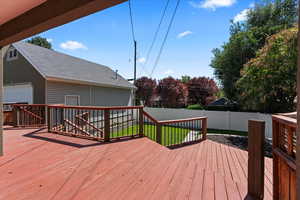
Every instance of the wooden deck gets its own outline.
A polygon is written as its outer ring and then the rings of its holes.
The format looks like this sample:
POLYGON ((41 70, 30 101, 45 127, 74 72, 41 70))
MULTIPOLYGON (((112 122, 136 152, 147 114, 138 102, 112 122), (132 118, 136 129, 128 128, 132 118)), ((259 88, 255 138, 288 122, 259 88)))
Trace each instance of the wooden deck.
MULTIPOLYGON (((168 199, 195 199, 212 200, 216 199, 225 200, 245 199, 247 189, 247 152, 207 140, 201 143, 171 150, 160 145, 146 138, 142 138, 107 144, 103 144, 93 141, 57 135, 31 129, 15 130, 4 130, 5 156, 0 158, 0 199, 11 200, 25 199, 32 200, 50 199, 63 200, 74 199, 78 200, 99 199, 103 200, 124 199, 151 199, 155 200, 168 199)), ((272 199, 272 159, 266 159, 265 194, 265 199, 272 199)))

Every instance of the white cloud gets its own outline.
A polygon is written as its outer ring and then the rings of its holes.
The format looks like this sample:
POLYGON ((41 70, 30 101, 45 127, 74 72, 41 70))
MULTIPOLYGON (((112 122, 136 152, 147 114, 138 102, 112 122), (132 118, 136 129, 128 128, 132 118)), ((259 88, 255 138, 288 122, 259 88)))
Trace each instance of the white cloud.
POLYGON ((247 15, 250 10, 250 9, 255 7, 255 4, 253 3, 252 2, 249 6, 249 8, 243 10, 235 16, 233 20, 236 24, 236 22, 241 22, 247 20, 247 15))
POLYGON ((75 50, 80 49, 87 50, 88 48, 83 44, 77 41, 71 41, 71 40, 60 44, 60 46, 62 49, 69 50, 75 50))
POLYGON ((233 20, 235 23, 247 20, 247 15, 250 9, 245 9, 239 13, 235 16, 233 20))
POLYGON ((179 39, 189 35, 193 33, 194 32, 188 31, 184 31, 186 32, 179 33, 177 36, 178 39, 179 37, 179 39))
POLYGON ((204 0, 199 3, 195 3, 197 2, 191 1, 189 2, 192 7, 197 8, 204 8, 209 9, 216 10, 217 7, 229 7, 235 3, 236 3, 236 0, 204 0))
POLYGON ((50 43, 54 41, 52 40, 54 39, 50 38, 45 39, 50 43))
POLYGON ((137 59, 137 62, 140 63, 145 63, 146 61, 147 60, 143 57, 141 57, 137 59))
POLYGON ((167 70, 163 73, 166 75, 170 75, 174 73, 174 71, 170 69, 167 70))

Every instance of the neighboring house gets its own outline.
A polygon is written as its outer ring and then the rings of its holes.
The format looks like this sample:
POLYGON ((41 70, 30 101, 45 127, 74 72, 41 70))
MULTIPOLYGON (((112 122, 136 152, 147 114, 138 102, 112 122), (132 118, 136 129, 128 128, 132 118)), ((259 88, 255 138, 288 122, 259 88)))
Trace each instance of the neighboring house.
POLYGON ((6 52, 4 56, 4 102, 25 102, 37 104, 60 104, 90 106, 127 106, 133 104, 133 96, 135 88, 133 85, 108 67, 94 63, 41 47, 23 42, 19 42, 13 44, 6 48, 6 52))

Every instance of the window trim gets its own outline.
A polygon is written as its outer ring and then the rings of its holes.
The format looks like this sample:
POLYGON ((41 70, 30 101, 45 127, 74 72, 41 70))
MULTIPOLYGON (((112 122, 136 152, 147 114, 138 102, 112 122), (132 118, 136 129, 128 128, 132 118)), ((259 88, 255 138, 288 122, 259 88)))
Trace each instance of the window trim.
POLYGON ((67 106, 68 106, 67 103, 67 97, 77 97, 78 99, 78 106, 80 106, 80 95, 65 95, 64 99, 65 98, 64 104, 67 106))
POLYGON ((8 62, 9 61, 10 61, 18 59, 18 57, 19 53, 18 53, 17 49, 13 48, 9 48, 11 49, 8 49, 6 58, 8 62))

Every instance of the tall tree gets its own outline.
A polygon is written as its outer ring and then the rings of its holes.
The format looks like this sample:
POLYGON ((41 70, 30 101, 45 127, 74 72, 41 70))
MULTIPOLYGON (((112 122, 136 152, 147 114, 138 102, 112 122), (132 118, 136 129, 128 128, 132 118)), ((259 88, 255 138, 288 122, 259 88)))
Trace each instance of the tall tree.
POLYGON ((144 105, 146 106, 150 106, 151 104, 151 99, 153 95, 157 84, 156 85, 156 80, 145 77, 141 77, 135 81, 135 85, 137 88, 136 93, 136 97, 138 101, 143 101, 144 105))
POLYGON ((294 100, 296 96, 296 82, 297 60, 297 35, 298 31, 297 28, 293 28, 279 32, 268 38, 265 46, 258 52, 257 57, 250 60, 245 66, 242 72, 242 78, 236 83, 241 92, 240 101, 245 109, 268 112, 270 113, 294 111, 295 107, 294 100))
POLYGON ((206 105, 208 104, 215 99, 218 89, 217 85, 214 80, 209 78, 203 77, 197 77, 199 78, 194 78, 189 81, 188 81, 187 85, 188 89, 188 104, 197 104, 206 105))
POLYGON ((230 29, 230 36, 229 41, 219 48, 213 50, 214 57, 212 60, 211 65, 214 69, 215 76, 217 77, 221 84, 226 97, 233 100, 237 100, 239 96, 238 90, 236 89, 235 85, 241 76, 240 72, 243 67, 250 59, 255 57, 258 50, 264 46, 267 37, 287 28, 291 28, 297 20, 297 0, 270 0, 263 3, 254 5, 254 8, 249 9, 247 16, 247 20, 243 22, 232 23, 230 29))
POLYGON ((157 88, 157 95, 160 97, 162 105, 165 107, 184 107, 187 105, 187 101, 188 91, 186 85, 184 84, 179 80, 177 80, 171 77, 169 77, 163 79, 159 81, 157 88))
POLYGON ((39 36, 33 37, 25 42, 29 43, 39 46, 50 49, 52 49, 52 44, 45 38, 39 36))

